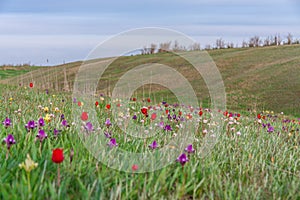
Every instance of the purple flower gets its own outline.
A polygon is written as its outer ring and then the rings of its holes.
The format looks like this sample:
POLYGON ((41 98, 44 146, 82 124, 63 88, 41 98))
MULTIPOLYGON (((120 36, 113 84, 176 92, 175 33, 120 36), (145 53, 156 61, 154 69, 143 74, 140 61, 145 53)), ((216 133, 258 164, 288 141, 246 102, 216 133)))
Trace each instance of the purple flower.
POLYGON ((40 118, 38 121, 38 125, 41 127, 43 127, 45 124, 45 122, 43 118, 40 118))
POLYGON ((11 120, 10 119, 6 117, 7 118, 3 121, 3 125, 6 127, 4 128, 9 128, 7 127, 11 126, 11 120))
POLYGON ((48 93, 49 95, 49 90, 48 89, 45 90, 47 95, 48 93))
POLYGON ((62 121, 63 119, 64 121, 65 117, 64 114, 63 114, 60 116, 62 121))
POLYGON ((28 131, 28 133, 31 129, 32 130, 37 126, 34 120, 29 120, 29 121, 25 126, 25 127, 28 131))
POLYGON ((189 144, 185 149, 185 150, 188 154, 196 152, 195 151, 195 150, 192 145, 193 144, 189 144))
POLYGON ((40 129, 42 130, 39 130, 38 134, 36 136, 40 141, 41 142, 48 137, 47 136, 47 135, 44 130, 40 129))
POLYGON ((265 128, 266 128, 267 125, 263 123, 262 122, 262 127, 265 128))
POLYGON ((177 162, 181 162, 179 163, 183 166, 182 167, 186 164, 185 163, 189 161, 189 160, 184 152, 183 154, 182 154, 177 158, 177 162))
POLYGON ((162 120, 159 124, 160 129, 161 128, 164 128, 164 122, 162 120))
POLYGON ((107 120, 106 118, 105 124, 107 127, 111 126, 111 122, 109 118, 107 120))
POLYGON ((111 138, 111 133, 109 132, 104 132, 105 137, 107 138, 111 138))
POLYGON ((58 129, 54 128, 53 133, 55 137, 62 131, 60 130, 56 130, 58 129))
POLYGON ((74 104, 75 102, 76 104, 77 100, 74 96, 73 101, 74 104))
POLYGON ((271 133, 272 132, 274 131, 274 127, 273 126, 269 126, 267 132, 271 133))
POLYGON ((157 148, 158 146, 157 142, 154 140, 153 143, 152 142, 149 146, 149 148, 153 149, 152 150, 157 148))
POLYGON ((88 131, 93 131, 93 129, 94 131, 93 126, 91 122, 87 122, 85 126, 85 129, 88 131))
POLYGON ((135 115, 131 118, 134 120, 138 119, 137 118, 137 116, 135 115))
POLYGON ((63 120, 62 122, 62 126, 67 127, 69 127, 67 120, 63 120))
POLYGON ((109 143, 107 144, 111 147, 110 148, 118 146, 117 142, 116 144, 116 139, 115 138, 111 138, 109 143))
POLYGON ((10 149, 11 145, 15 144, 16 142, 12 134, 10 134, 5 138, 4 137, 3 142, 6 143, 8 151, 10 149))
POLYGON ((170 125, 166 125, 164 128, 165 131, 172 131, 172 129, 170 125))

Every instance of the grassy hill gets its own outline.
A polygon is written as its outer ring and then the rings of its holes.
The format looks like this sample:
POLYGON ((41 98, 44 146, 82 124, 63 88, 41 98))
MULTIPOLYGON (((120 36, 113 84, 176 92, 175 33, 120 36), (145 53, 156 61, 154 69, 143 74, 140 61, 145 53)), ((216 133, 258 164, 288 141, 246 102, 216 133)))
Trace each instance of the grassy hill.
MULTIPOLYGON (((259 109, 273 110, 277 112, 283 112, 298 116, 300 115, 300 45, 293 45, 291 46, 279 46, 254 48, 232 49, 210 50, 208 52, 216 64, 223 78, 227 95, 227 107, 234 110, 259 109)), ((140 55, 117 58, 104 73, 99 82, 98 91, 100 93, 110 94, 114 86, 122 75, 126 72, 141 64, 154 63, 159 63, 167 65, 175 69, 187 78, 197 92, 197 96, 204 105, 209 104, 209 94, 206 85, 202 78, 189 63, 177 55, 170 53, 161 53, 152 55, 140 55)), ((38 69, 19 76, 0 81, 6 84, 17 84, 21 83, 26 85, 30 82, 34 82, 36 87, 58 90, 71 91, 75 76, 83 62, 75 62, 62 65, 38 69)), ((163 95, 169 101, 176 101, 174 95, 164 87, 156 85, 147 85, 137 90, 135 95, 140 96, 148 96, 151 89, 151 97, 160 101, 163 95)), ((90 61, 91 63, 105 59, 90 61)))

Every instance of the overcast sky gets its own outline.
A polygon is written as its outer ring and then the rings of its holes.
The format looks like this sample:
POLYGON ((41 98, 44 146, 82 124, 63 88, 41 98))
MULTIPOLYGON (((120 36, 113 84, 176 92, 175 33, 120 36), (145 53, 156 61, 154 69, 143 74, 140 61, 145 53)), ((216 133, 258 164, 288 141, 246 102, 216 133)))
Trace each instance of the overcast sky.
POLYGON ((300 3, 295 0, 181 0, 126 0, 121 1, 113 0, 105 1, 95 0, 0 0, 0 64, 20 64, 29 62, 36 65, 46 65, 47 58, 50 64, 57 64, 84 59, 92 49, 104 40, 119 33, 133 28, 152 27, 159 27, 173 29, 181 32, 191 37, 200 43, 203 48, 207 44, 213 44, 217 38, 221 37, 226 41, 240 43, 244 40, 248 40, 250 36, 258 35, 263 37, 277 33, 284 37, 290 32, 296 37, 300 39, 300 3))

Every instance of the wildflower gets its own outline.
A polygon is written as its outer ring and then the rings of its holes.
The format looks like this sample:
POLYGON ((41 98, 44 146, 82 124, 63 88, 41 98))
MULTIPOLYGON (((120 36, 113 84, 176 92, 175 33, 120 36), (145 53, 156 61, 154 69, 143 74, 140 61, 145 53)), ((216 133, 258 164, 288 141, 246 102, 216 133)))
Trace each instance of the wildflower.
POLYGON ((107 108, 109 110, 111 107, 110 103, 109 105, 108 103, 106 106, 106 110, 107 108))
POLYGON ((60 112, 59 108, 57 107, 56 106, 54 110, 57 114, 57 112, 60 112))
POLYGON ((181 167, 184 167, 185 163, 189 161, 189 160, 184 152, 183 154, 182 154, 177 158, 177 162, 181 162, 179 163, 183 166, 181 167))
POLYGON ((170 125, 166 125, 164 128, 165 131, 172 131, 172 127, 170 125))
POLYGON ((156 113, 152 113, 151 118, 151 120, 155 120, 157 116, 157 114, 156 113))
POLYGON ((115 138, 111 138, 109 143, 107 144, 111 147, 110 148, 118 146, 117 142, 116 144, 116 139, 115 138))
POLYGON ((63 162, 64 158, 63 149, 57 148, 53 150, 52 153, 52 160, 53 162, 58 164, 62 162, 63 162))
POLYGON ((85 121, 88 120, 88 113, 86 112, 82 112, 81 119, 81 120, 85 121))
POLYGON ((134 164, 132 166, 132 171, 137 171, 138 169, 138 165, 134 164))
POLYGON ((273 126, 269 126, 267 132, 271 133, 272 132, 274 131, 274 127, 273 126))
POLYGON ((151 101, 151 99, 149 98, 147 98, 147 102, 150 103, 151 101))
POLYGON ((156 141, 154 140, 149 146, 150 150, 151 148, 152 150, 157 148, 158 146, 156 141))
POLYGON ((34 84, 31 82, 30 81, 29 87, 32 88, 33 88, 34 84))
POLYGON ((64 120, 65 118, 64 114, 61 114, 60 118, 62 119, 60 120, 64 120))
POLYGON ((137 119, 137 116, 135 115, 133 115, 132 119, 135 120, 137 119))
POLYGON ((55 129, 57 128, 54 128, 53 133, 55 137, 62 131, 55 129))
POLYGON ((239 131, 236 133, 239 137, 241 134, 241 132, 239 131))
POLYGON ((107 138, 111 138, 111 133, 109 132, 104 132, 105 137, 107 138))
POLYGON ((19 166, 22 170, 22 168, 28 173, 29 173, 38 166, 38 163, 35 163, 31 158, 29 154, 27 154, 27 157, 23 163, 19 164, 19 166))
POLYGON ((93 126, 91 122, 87 122, 85 126, 85 129, 88 131, 93 131, 93 129, 94 131, 93 126))
MULTIPOLYGON (((63 149, 57 148, 53 150, 52 153, 52 161, 57 164, 59 164, 64 161, 63 149)), ((57 176, 57 185, 59 188, 60 184, 60 169, 58 165, 57 176)))
POLYGON ((48 107, 44 107, 44 109, 43 109, 45 113, 49 112, 49 108, 48 107))
POLYGON ((9 128, 7 127, 11 126, 11 120, 10 119, 6 117, 7 118, 3 121, 3 125, 6 127, 4 128, 9 128))
POLYGON ((112 125, 110 119, 108 117, 105 122, 105 125, 108 127, 112 125))
POLYGON ((43 127, 45 124, 45 122, 43 118, 40 118, 38 121, 38 123, 39 127, 43 127))
POLYGON ((148 108, 147 107, 143 107, 141 110, 142 114, 147 115, 148 113, 148 108))
POLYGON ((27 124, 26 126, 25 124, 25 127, 28 131, 33 130, 36 126, 35 121, 34 120, 30 120, 27 124))
POLYGON ((195 151, 195 150, 192 145, 193 144, 189 144, 185 149, 186 152, 190 154, 190 153, 194 153, 195 151))
POLYGON ((40 141, 41 142, 48 137, 47 136, 47 135, 44 130, 40 129, 42 130, 39 130, 38 134, 36 136, 40 141))
POLYGON ((200 118, 203 114, 203 111, 201 109, 198 114, 199 114, 200 118))
POLYGON ((77 100, 74 96, 73 101, 74 104, 75 102, 76 104, 77 100))
POLYGON ((96 108, 97 106, 98 108, 99 103, 97 100, 95 103, 96 108))
POLYGON ((8 151, 12 145, 16 143, 16 142, 12 134, 10 134, 5 138, 4 137, 3 142, 6 143, 7 147, 8 151))
POLYGON ((63 120, 62 122, 62 126, 66 127, 70 127, 68 124, 67 120, 63 120))
POLYGON ((257 118, 260 119, 261 119, 261 115, 259 114, 257 114, 257 118))
POLYGON ((47 114, 46 115, 44 118, 44 119, 47 123, 51 122, 51 115, 47 114))
POLYGON ((83 106, 83 103, 79 101, 78 101, 77 105, 80 107, 83 106))

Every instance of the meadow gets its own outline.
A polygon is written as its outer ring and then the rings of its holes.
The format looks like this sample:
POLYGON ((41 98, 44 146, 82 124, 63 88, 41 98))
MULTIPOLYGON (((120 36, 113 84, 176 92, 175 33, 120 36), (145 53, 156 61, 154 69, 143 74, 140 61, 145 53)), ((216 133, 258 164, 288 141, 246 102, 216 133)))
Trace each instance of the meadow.
MULTIPOLYGON (((54 75, 62 66, 47 69, 36 69, 23 75, 2 80, 0 103, 0 136, 3 140, 0 153, 0 199, 300 199, 300 175, 300 122, 297 92, 300 84, 296 76, 299 46, 292 47, 245 49, 214 50, 210 53, 215 60, 223 76, 228 97, 228 108, 224 110, 217 110, 218 115, 214 115, 205 96, 199 105, 179 105, 165 90, 150 88, 142 88, 143 93, 137 92, 129 99, 111 99, 108 95, 110 89, 99 87, 99 92, 93 96, 92 105, 80 98, 74 99, 69 91, 60 92, 64 88, 62 81, 66 76, 54 75), (108 152, 119 148, 132 152, 145 152, 155 153, 174 138, 184 137, 184 133, 178 133, 189 123, 197 124, 197 128, 193 133, 193 141, 177 151, 176 159, 161 169, 151 172, 140 173, 144 166, 129 165, 126 172, 113 169, 103 163, 87 149, 78 132, 78 126, 91 136, 101 136, 105 142, 105 147, 108 152), (157 134, 145 140, 135 139, 121 130, 119 122, 130 122, 137 125, 155 128, 157 134), (200 150, 206 137, 217 138, 213 148, 204 156, 200 150), (132 105, 125 112, 119 112, 115 118, 112 111, 128 104, 132 105), (95 111, 98 124, 91 121, 89 110, 91 106, 95 111), (284 84, 287 79, 291 80, 287 85, 293 87, 284 89, 284 84), (212 117, 217 117, 221 124, 215 123, 212 117), (214 132, 212 126, 218 126, 219 132, 214 132), (265 91, 259 95, 255 99, 256 91, 265 91), (280 94, 274 93, 273 88, 280 90, 280 94), (293 92, 295 97, 285 95, 293 92), (80 112, 74 114, 74 107, 80 112), (248 73, 239 73, 247 69, 248 73), (282 76, 272 77, 277 73, 282 76), (240 68, 246 65, 250 68, 240 68), (43 72, 50 76, 43 76, 43 72)), ((155 56, 147 55, 119 58, 108 71, 109 76, 104 77, 104 82, 110 80, 109 87, 113 87, 115 79, 135 64, 152 61, 172 62, 178 58, 165 54, 155 56), (126 69, 117 68, 121 63, 129 64, 126 69)), ((72 76, 69 72, 75 73, 79 63, 71 64, 67 76, 71 88, 72 76)), ((185 64, 178 61, 179 68, 185 64)), ((196 77, 189 77, 192 83, 196 77)))

